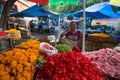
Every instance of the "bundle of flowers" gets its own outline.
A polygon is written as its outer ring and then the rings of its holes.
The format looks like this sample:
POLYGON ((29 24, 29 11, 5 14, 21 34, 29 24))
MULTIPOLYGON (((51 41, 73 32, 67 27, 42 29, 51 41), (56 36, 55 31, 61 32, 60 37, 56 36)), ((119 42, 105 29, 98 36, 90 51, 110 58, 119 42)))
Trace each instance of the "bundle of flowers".
POLYGON ((88 59, 83 55, 78 52, 64 52, 64 53, 52 55, 53 56, 48 56, 46 59, 47 62, 43 70, 41 71, 40 72, 38 78, 38 80, 105 80, 105 79, 102 75, 100 71, 96 66, 92 64, 90 60, 88 59))
POLYGON ((91 59, 94 64, 98 66, 98 67, 103 73, 112 77, 120 79, 120 53, 113 49, 107 48, 105 49, 101 49, 97 51, 89 52, 84 52, 83 54, 89 58, 90 59, 91 59))
MULTIPOLYGON (((35 46, 31 47, 29 46, 30 47, 25 47, 28 49, 15 48, 12 50, 7 51, 0 54, 0 80, 33 80, 33 76, 35 72, 35 68, 32 66, 35 62, 38 57, 38 56, 43 58, 44 56, 40 54, 39 53, 39 48, 38 50, 39 46, 38 45, 41 43, 33 40, 29 40, 31 41, 35 41, 34 42, 32 42, 36 44, 30 44, 33 45, 37 45, 37 47, 36 46, 34 47, 35 46)), ((29 42, 24 42, 24 44, 28 43, 29 42)), ((23 45, 26 46, 28 45, 23 45)))

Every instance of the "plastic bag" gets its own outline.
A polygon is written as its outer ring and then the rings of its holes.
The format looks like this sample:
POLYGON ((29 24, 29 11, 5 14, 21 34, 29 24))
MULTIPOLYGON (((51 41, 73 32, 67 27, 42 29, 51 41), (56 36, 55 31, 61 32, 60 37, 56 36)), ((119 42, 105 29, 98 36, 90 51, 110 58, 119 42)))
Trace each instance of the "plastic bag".
POLYGON ((58 50, 56 48, 45 42, 41 42, 40 45, 40 51, 45 53, 45 55, 50 56, 58 53, 58 50))

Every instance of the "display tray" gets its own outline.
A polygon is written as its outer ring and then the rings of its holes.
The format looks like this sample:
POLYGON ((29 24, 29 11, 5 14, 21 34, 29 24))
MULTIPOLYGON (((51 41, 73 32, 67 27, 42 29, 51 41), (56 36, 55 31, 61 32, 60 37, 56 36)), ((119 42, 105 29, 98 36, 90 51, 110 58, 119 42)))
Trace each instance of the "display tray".
POLYGON ((98 42, 100 43, 93 42, 96 40, 92 41, 86 41, 86 50, 89 51, 93 51, 98 50, 104 48, 113 48, 114 47, 113 44, 109 43, 102 43, 98 42))
POLYGON ((113 37, 105 37, 93 36, 88 36, 87 40, 89 41, 93 41, 97 43, 106 43, 115 42, 115 38, 113 37))

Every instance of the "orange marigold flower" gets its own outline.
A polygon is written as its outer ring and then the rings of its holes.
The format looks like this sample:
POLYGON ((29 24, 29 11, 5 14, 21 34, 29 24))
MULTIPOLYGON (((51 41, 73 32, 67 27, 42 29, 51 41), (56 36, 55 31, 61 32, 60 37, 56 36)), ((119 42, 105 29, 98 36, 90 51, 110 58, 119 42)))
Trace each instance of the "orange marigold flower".
POLYGON ((17 68, 16 66, 17 71, 21 73, 23 70, 23 65, 19 64, 17 64, 17 68))
POLYGON ((18 61, 14 60, 10 63, 10 68, 13 69, 16 67, 17 67, 17 62, 18 61))

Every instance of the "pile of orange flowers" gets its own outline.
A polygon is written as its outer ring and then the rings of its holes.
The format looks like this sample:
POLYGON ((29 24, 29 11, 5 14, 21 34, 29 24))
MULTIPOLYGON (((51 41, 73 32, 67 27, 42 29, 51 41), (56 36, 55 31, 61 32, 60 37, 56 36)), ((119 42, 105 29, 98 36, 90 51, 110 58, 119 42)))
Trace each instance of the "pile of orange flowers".
POLYGON ((33 80, 33 76, 35 71, 35 68, 31 65, 33 65, 38 56, 43 57, 44 57, 43 55, 39 54, 39 46, 40 42, 35 40, 28 40, 28 41, 21 44, 20 45, 18 48, 15 48, 12 50, 7 51, 0 54, 0 80, 33 80))
POLYGON ((30 48, 35 49, 39 49, 40 42, 36 40, 30 39, 26 42, 24 42, 19 45, 19 48, 27 49, 30 48))
POLYGON ((87 39, 88 41, 92 41, 93 43, 93 41, 99 43, 110 43, 115 41, 115 38, 103 33, 92 33, 94 34, 90 34, 87 39))

